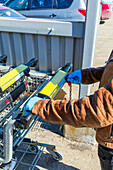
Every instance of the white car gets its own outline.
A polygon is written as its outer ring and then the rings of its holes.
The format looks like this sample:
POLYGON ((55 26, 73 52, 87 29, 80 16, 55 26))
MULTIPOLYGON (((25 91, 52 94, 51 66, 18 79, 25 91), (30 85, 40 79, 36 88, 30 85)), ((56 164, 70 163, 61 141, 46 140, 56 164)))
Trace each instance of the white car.
MULTIPOLYGON (((28 17, 43 18, 52 19, 72 21, 85 21, 86 8, 86 4, 87 0, 7 0, 4 4, 4 5, 16 10, 20 13, 28 17)), ((112 13, 112 0, 101 0, 100 5, 100 9, 101 11, 100 16, 100 20, 104 20, 109 19, 112 13)))
POLYGON ((71 21, 71 20, 78 21, 85 21, 85 16, 86 6, 84 0, 7 0, 4 4, 4 5, 16 10, 20 13, 28 17, 48 18, 53 19, 58 19, 65 20, 67 19, 71 21))
POLYGON ((27 18, 16 11, 12 9, 11 9, 8 7, 2 6, 0 3, 0 17, 9 17, 19 19, 25 19, 27 18))

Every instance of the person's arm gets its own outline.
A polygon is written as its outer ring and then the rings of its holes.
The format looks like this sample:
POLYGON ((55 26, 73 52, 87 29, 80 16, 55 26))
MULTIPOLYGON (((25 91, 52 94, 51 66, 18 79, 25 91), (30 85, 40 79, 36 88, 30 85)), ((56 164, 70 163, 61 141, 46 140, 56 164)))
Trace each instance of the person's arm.
POLYGON ((98 67, 96 68, 91 68, 87 69, 77 70, 71 73, 70 74, 67 79, 69 81, 76 84, 82 83, 83 84, 89 84, 94 83, 100 81, 105 67, 98 67))
MULTIPOLYGON (((106 86, 102 87, 93 94, 95 95, 91 95, 78 100, 72 100, 66 101, 49 99, 45 99, 39 100, 37 97, 37 100, 34 105, 32 109, 31 108, 32 113, 33 113, 41 118, 45 121, 55 124, 65 124, 70 125, 76 127, 86 127, 99 128, 107 126, 113 123, 113 94, 112 96, 113 90, 113 78, 112 81, 108 84, 106 86)), ((30 106, 30 100, 27 105, 30 106)), ((27 108, 26 110, 30 110, 28 106, 27 108)))
POLYGON ((82 74, 81 78, 82 76, 81 83, 84 84, 89 84, 93 83, 98 82, 101 80, 102 75, 105 68, 105 65, 104 67, 100 67, 94 68, 85 69, 81 70, 81 76, 82 74))

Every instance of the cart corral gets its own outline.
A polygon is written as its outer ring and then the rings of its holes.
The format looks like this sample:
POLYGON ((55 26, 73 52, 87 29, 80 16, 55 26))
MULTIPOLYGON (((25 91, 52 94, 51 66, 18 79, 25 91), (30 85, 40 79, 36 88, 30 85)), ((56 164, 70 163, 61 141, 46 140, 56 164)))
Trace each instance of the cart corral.
MULTIPOLYGON (((0 81, 0 154, 0 162, 5 164, 10 162, 12 159, 13 154, 17 149, 19 153, 18 147, 20 146, 21 142, 22 143, 27 146, 26 150, 23 151, 23 155, 19 161, 17 160, 13 160, 15 168, 16 170, 20 164, 25 164, 23 165, 29 166, 29 169, 34 169, 42 153, 44 148, 48 148, 46 149, 52 154, 54 159, 58 161, 58 160, 62 160, 62 155, 56 150, 55 145, 45 144, 43 143, 33 142, 29 139, 25 138, 27 134, 34 125, 39 119, 40 118, 34 115, 30 112, 26 112, 24 111, 24 107, 27 102, 30 98, 34 96, 38 96, 42 98, 54 98, 56 95, 60 90, 66 81, 66 76, 67 78, 68 73, 71 69, 72 65, 71 63, 66 64, 65 66, 60 68, 53 74, 45 75, 41 76, 40 73, 34 76, 34 77, 29 74, 31 66, 35 67, 37 63, 37 59, 33 57, 29 62, 25 64, 21 64, 16 67, 10 67, 6 73, 2 75, 1 74, 0 81), (32 152, 36 155, 35 156, 32 162, 33 163, 27 164, 29 163, 22 162, 23 156, 24 158, 25 154, 29 153, 32 152)), ((5 57, 1 58, 1 64, 5 57)), ((22 152, 21 149, 20 152, 22 152)))

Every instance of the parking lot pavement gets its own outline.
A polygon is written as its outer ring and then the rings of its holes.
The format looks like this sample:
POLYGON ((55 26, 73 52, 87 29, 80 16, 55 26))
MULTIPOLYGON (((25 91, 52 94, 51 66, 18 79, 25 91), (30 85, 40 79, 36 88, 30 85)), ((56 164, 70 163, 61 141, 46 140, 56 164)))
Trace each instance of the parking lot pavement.
POLYGON ((101 66, 105 64, 105 62, 108 58, 112 49, 113 49, 113 13, 110 20, 106 20, 104 24, 100 24, 98 28, 97 40, 96 44, 95 57, 94 62, 94 66, 101 66))

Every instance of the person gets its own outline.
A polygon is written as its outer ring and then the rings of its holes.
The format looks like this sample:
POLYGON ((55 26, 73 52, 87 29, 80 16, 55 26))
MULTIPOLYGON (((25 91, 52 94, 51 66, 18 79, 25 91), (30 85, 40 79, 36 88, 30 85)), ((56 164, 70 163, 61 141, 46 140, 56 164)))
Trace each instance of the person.
POLYGON ((73 126, 78 128, 81 127, 85 127, 94 128, 96 131, 96 139, 98 143, 98 155, 100 159, 100 162, 102 170, 113 170, 113 139, 112 135, 113 111, 113 76, 112 78, 113 72, 113 50, 105 66, 101 67, 94 68, 90 68, 79 70, 77 70, 73 72, 69 75, 67 80, 72 82, 76 84, 76 83, 89 84, 101 81, 98 90, 94 92, 94 94, 81 98, 82 99, 64 100, 42 99, 38 97, 34 97, 29 100, 25 107, 25 111, 30 111, 41 118, 45 121, 55 124, 64 124, 73 126))

